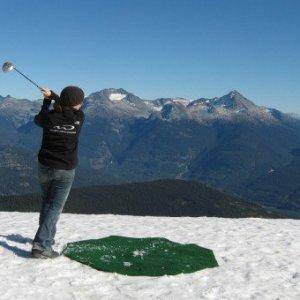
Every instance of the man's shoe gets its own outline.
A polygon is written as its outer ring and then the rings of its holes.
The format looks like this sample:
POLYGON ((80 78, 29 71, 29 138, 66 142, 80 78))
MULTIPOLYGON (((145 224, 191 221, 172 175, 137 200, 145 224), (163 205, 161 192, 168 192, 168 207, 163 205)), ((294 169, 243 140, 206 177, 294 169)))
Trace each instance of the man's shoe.
POLYGON ((60 254, 52 249, 48 250, 44 249, 44 250, 33 248, 31 252, 33 258, 49 259, 48 258, 52 259, 57 257, 61 255, 60 254))

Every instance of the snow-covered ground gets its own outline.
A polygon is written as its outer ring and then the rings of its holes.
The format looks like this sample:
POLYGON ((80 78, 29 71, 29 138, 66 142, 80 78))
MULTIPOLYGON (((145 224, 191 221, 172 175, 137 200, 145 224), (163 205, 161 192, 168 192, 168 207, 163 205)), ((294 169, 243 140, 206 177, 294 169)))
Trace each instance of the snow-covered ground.
POLYGON ((153 277, 132 277, 98 271, 62 256, 54 260, 37 260, 29 258, 32 237, 37 227, 38 213, 14 213, 0 212, 0 299, 166 299, 300 299, 300 221, 289 219, 272 220, 255 218, 233 219, 205 217, 193 218, 140 217, 109 215, 81 215, 63 214, 60 220, 57 237, 57 249, 61 250, 66 242, 116 235, 139 237, 160 236, 182 243, 194 243, 213 250, 220 266, 215 268, 202 270, 196 273, 173 276, 153 277))

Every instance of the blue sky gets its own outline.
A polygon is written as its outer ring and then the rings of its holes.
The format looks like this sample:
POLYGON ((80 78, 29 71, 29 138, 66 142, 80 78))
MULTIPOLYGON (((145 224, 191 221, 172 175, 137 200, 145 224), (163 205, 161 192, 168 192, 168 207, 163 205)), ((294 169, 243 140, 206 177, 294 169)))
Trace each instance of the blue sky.
MULTIPOLYGON (((151 0, 55 1, 1 1, 0 60, 1 64, 7 60, 11 60, 23 71, 44 86, 48 86, 59 92, 65 85, 76 84, 83 88, 87 94, 108 87, 122 87, 144 98, 151 99, 158 97, 178 96, 191 98, 220 96, 235 88, 257 104, 279 108, 284 111, 300 113, 300 81, 300 1, 286 0, 279 1, 275 0, 206 0, 151 0)), ((33 99, 40 97, 40 92, 16 74, 6 74, 0 73, 0 94, 33 99)))

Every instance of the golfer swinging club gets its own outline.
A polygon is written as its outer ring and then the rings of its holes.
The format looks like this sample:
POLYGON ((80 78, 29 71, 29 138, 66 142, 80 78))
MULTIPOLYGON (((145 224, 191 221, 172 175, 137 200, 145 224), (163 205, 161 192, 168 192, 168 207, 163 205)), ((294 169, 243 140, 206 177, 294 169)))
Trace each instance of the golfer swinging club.
POLYGON ((32 251, 32 256, 36 258, 55 258, 60 254, 52 249, 56 232, 56 225, 65 203, 68 197, 73 181, 78 160, 77 156, 78 146, 78 139, 81 128, 84 121, 84 114, 81 108, 84 98, 84 93, 79 87, 73 86, 68 86, 62 90, 60 97, 50 90, 46 88, 41 88, 44 98, 43 104, 40 112, 35 116, 34 121, 37 125, 43 128, 43 135, 42 144, 38 156, 38 177, 42 192, 42 205, 39 218, 39 226, 33 242, 32 251), (51 111, 49 108, 53 99, 55 103, 51 111))

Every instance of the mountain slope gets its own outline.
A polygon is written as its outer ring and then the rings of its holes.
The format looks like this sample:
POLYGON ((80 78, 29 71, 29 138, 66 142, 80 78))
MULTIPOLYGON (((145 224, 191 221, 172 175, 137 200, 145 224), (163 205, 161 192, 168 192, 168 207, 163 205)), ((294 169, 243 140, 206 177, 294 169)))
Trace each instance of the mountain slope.
MULTIPOLYGON (((105 186, 86 187, 73 189, 70 194, 69 199, 65 207, 65 212, 93 214, 105 213, 137 215, 168 216, 206 216, 229 217, 239 218, 242 217, 257 217, 276 218, 284 216, 268 212, 258 205, 247 202, 242 199, 225 194, 215 190, 198 182, 190 182, 179 180, 159 180, 159 181, 140 183, 105 186)), ((30 211, 39 211, 40 207, 40 194, 31 194, 17 197, 8 196, 6 197, 0 197, 0 210, 32 212, 30 211)))

